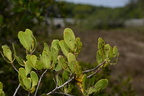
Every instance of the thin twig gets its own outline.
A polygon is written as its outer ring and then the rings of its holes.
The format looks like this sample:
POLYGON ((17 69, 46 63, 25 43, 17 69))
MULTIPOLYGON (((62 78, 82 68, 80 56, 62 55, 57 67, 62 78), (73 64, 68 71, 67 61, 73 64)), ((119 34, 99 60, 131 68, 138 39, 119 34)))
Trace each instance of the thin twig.
POLYGON ((14 65, 12 61, 11 63, 10 63, 16 72, 18 72, 18 70, 14 65))
POLYGON ((69 83, 73 80, 74 80, 74 77, 73 77, 67 81, 62 85, 58 87, 57 87, 48 93, 46 94, 49 95, 53 93, 57 90, 63 87, 69 83))
POLYGON ((52 94, 58 94, 68 96, 75 96, 73 95, 67 94, 65 93, 55 92, 52 94))
POLYGON ((16 94, 19 88, 20 88, 20 84, 19 84, 16 89, 13 95, 14 96, 16 96, 16 94))
POLYGON ((41 80, 46 72, 49 70, 47 68, 41 75, 39 80, 38 83, 34 96, 38 95, 37 94, 38 89, 41 82, 41 80))
MULTIPOLYGON (((86 77, 89 78, 90 78, 101 70, 99 69, 102 69, 102 67, 99 67, 96 71, 88 76, 86 77)), ((104 66, 105 63, 102 63, 104 64, 100 66, 104 66)))
POLYGON ((103 61, 102 63, 95 67, 95 68, 83 71, 83 73, 87 73, 93 71, 94 71, 100 67, 101 65, 105 64, 106 61, 103 61))

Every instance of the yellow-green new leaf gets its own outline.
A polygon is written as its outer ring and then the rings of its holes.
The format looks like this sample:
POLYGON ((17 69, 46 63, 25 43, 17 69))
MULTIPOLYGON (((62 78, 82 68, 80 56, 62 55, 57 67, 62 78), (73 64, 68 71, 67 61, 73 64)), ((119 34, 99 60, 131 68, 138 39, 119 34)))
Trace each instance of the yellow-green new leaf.
POLYGON ((25 65, 26 75, 28 75, 32 69, 32 68, 29 62, 27 61, 25 65))
POLYGON ((69 47, 73 52, 76 47, 76 43, 75 36, 73 32, 70 28, 66 28, 64 31, 64 40, 68 47, 69 47))
POLYGON ((27 71, 23 68, 19 68, 19 72, 18 72, 21 78, 23 79, 27 77, 26 72, 27 71))
POLYGON ((21 44, 22 44, 25 49, 29 51, 31 48, 33 40, 32 35, 33 35, 31 30, 30 29, 26 29, 25 32, 21 31, 19 31, 18 36, 19 39, 21 44))
POLYGON ((30 75, 32 82, 32 87, 36 86, 38 82, 38 75, 33 71, 31 71, 30 75))
POLYGON ((3 51, 3 55, 11 62, 12 62, 12 53, 10 49, 7 45, 3 45, 2 47, 3 51))

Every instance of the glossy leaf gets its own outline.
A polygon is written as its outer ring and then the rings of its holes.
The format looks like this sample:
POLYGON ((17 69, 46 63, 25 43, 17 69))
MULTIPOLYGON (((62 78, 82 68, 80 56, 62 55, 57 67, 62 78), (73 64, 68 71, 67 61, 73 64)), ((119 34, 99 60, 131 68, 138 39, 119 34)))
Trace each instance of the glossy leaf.
POLYGON ((68 47, 69 47, 73 52, 76 46, 76 43, 75 36, 73 32, 70 28, 66 28, 64 31, 64 40, 68 47))

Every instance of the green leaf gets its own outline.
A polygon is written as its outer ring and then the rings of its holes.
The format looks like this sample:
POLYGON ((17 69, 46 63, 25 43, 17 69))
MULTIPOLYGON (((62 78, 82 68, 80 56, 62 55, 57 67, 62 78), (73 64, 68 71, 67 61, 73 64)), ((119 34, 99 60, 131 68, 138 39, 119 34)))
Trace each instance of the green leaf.
POLYGON ((82 86, 83 90, 85 91, 87 87, 86 85, 87 83, 87 75, 85 74, 83 75, 82 86))
POLYGON ((5 96, 5 95, 4 91, 0 89, 0 96, 5 96))
POLYGON ((55 71, 59 71, 63 69, 62 68, 60 64, 58 63, 55 68, 55 71))
POLYGON ((82 47, 82 43, 79 37, 77 37, 76 40, 76 52, 77 54, 81 51, 82 47))
POLYGON ((58 64, 62 66, 61 67, 65 70, 69 71, 68 66, 66 63, 66 61, 64 57, 60 55, 58 57, 58 64))
POLYGON ((55 49, 57 48, 51 47, 51 53, 53 64, 56 64, 57 63, 57 59, 59 50, 55 49))
POLYGON ((4 56, 11 62, 12 62, 12 53, 10 49, 7 45, 3 45, 2 47, 4 56))
POLYGON ((23 79, 27 77, 26 72, 27 71, 23 68, 19 68, 19 72, 18 72, 21 78, 23 79))
POLYGON ((42 62, 39 60, 38 59, 35 65, 35 68, 38 70, 44 69, 44 65, 43 62, 42 62))
POLYGON ((73 32, 70 28, 66 28, 64 31, 64 40, 68 47, 69 47, 73 52, 76 46, 76 43, 75 36, 73 32))
POLYGON ((31 48, 33 51, 35 50, 37 46, 37 42, 35 37, 32 35, 32 39, 33 39, 32 43, 31 48))
POLYGON ((113 49, 113 56, 115 57, 119 55, 118 50, 116 46, 114 46, 113 49))
POLYGON ((95 87, 95 92, 102 90, 106 88, 108 84, 108 80, 106 79, 102 79, 100 80, 95 84, 94 89, 95 87))
POLYGON ((75 71, 76 66, 75 66, 77 63, 77 61, 71 61, 70 60, 69 65, 70 70, 74 75, 75 73, 76 69, 75 71))
POLYGON ((45 65, 43 66, 47 69, 50 69, 51 67, 51 61, 52 57, 51 59, 51 53, 49 49, 49 47, 45 42, 44 44, 44 48, 41 56, 40 57, 40 61, 45 65))
POLYGON ((51 67, 51 63, 50 58, 44 56, 40 56, 40 60, 44 65, 45 70, 46 69, 50 69, 51 67))
POLYGON ((42 54, 43 57, 48 57, 51 61, 51 53, 49 47, 45 42, 44 44, 44 48, 42 54))
POLYGON ((104 48, 105 42, 100 36, 98 39, 98 49, 100 49, 104 48))
POLYGON ((76 61, 76 58, 74 54, 72 53, 68 53, 67 57, 68 61, 68 62, 75 61, 76 61))
POLYGON ((30 51, 32 44, 33 40, 32 35, 33 35, 31 30, 30 29, 26 29, 25 32, 21 31, 19 31, 18 36, 18 37, 20 41, 20 42, 26 50, 30 51))
POLYGON ((104 60, 101 55, 99 49, 96 54, 96 59, 98 64, 101 64, 104 60))
POLYGON ((75 73, 78 77, 82 75, 82 71, 81 67, 78 63, 77 61, 75 65, 74 64, 74 69, 75 73))
POLYGON ((35 68, 37 60, 37 56, 33 55, 27 55, 26 57, 28 61, 31 65, 31 66, 35 68))
POLYGON ((25 65, 26 74, 27 76, 30 72, 32 68, 29 62, 27 61, 25 65))
POLYGON ((59 43, 61 49, 64 55, 67 56, 69 52, 69 48, 68 47, 64 41, 65 40, 61 40, 59 43))
POLYGON ((16 61, 22 66, 26 65, 25 64, 24 61, 21 57, 15 56, 16 61))
POLYGON ((52 47, 56 49, 56 50, 60 50, 59 41, 60 40, 53 40, 51 46, 52 47))
POLYGON ((113 57, 113 51, 112 47, 108 44, 107 43, 104 47, 106 58, 106 59, 111 60, 113 57))
POLYGON ((88 90, 88 93, 89 95, 95 92, 96 91, 94 87, 90 87, 88 90))
POLYGON ((62 80, 57 74, 56 77, 56 82, 58 86, 59 86, 63 84, 62 80))
POLYGON ((29 78, 25 78, 24 80, 23 78, 23 83, 26 88, 26 90, 30 90, 31 88, 31 79, 29 78))
POLYGON ((69 74, 65 69, 64 72, 62 74, 62 78, 65 82, 66 81, 69 79, 69 74))
POLYGON ((3 89, 3 85, 0 81, 0 89, 3 89))
POLYGON ((32 87, 36 86, 38 82, 38 75, 33 71, 31 71, 30 75, 32 82, 32 87))

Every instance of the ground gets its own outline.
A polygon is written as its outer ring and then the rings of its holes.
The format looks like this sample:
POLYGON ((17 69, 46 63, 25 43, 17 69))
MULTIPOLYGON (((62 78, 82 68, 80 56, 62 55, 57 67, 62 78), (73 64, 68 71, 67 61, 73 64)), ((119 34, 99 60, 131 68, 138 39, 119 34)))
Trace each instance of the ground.
POLYGON ((94 30, 90 31, 74 30, 74 32, 79 31, 81 31, 75 34, 80 37, 83 43, 83 47, 84 46, 80 55, 79 60, 84 62, 88 62, 92 63, 95 62, 95 56, 97 48, 97 41, 98 37, 102 37, 105 41, 113 46, 115 46, 114 45, 118 47, 120 54, 119 61, 117 62, 119 63, 114 66, 112 66, 112 76, 113 78, 117 78, 119 76, 125 77, 129 77, 129 76, 133 78, 132 81, 132 86, 136 92, 137 96, 143 96, 144 88, 144 69, 143 71, 144 65, 144 31, 138 30, 139 29, 131 30, 125 30, 119 29, 115 30, 107 30, 109 31, 104 30, 98 31, 99 30, 95 31, 94 30))

